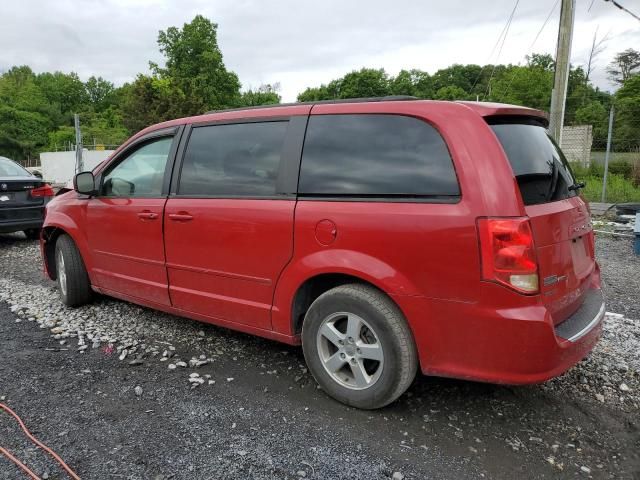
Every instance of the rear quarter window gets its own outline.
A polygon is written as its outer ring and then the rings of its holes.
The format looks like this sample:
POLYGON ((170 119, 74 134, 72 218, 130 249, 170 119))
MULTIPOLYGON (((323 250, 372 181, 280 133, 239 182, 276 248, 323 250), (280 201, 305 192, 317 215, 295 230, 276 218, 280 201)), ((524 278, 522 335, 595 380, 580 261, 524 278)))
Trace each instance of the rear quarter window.
POLYGON ((525 205, 532 205, 552 202, 578 195, 573 188, 575 181, 569 165, 563 153, 548 134, 545 127, 533 121, 518 123, 506 120, 489 120, 490 125, 502 145, 515 176, 525 205))
POLYGON ((407 198, 448 199, 457 200, 460 192, 452 160, 444 140, 434 127, 423 121, 412 117, 382 114, 339 114, 310 116, 304 145, 299 183, 299 193, 303 196, 386 198, 407 198))

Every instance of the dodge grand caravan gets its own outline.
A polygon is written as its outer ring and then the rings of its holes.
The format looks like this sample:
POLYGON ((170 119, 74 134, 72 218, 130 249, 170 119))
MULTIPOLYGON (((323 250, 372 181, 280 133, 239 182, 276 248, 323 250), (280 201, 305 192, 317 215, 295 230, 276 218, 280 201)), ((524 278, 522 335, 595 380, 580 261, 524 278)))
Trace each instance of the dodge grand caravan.
POLYGON ((538 383, 564 372, 589 353, 599 337, 605 310, 589 212, 565 158, 546 131, 547 121, 543 112, 511 105, 465 102, 386 99, 304 104, 223 111, 165 122, 139 132, 92 172, 77 174, 73 188, 48 203, 41 241, 46 273, 57 282, 63 303, 76 307, 89 301, 93 291, 167 312, 296 345, 301 343, 311 373, 326 392, 343 403, 363 408, 379 408, 395 400, 410 386, 418 368, 425 374, 510 384, 538 383))

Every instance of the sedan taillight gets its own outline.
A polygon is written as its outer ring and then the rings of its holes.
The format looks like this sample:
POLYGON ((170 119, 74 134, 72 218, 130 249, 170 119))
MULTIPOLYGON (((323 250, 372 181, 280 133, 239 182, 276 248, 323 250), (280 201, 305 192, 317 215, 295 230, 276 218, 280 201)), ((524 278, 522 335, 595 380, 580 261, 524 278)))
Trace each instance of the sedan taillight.
POLYGON ((482 218, 477 221, 480 243, 482 271, 482 278, 505 285, 521 293, 530 294, 539 292, 538 268, 533 236, 529 220, 526 216, 518 218, 482 218))
POLYGON ((51 197, 55 196, 55 193, 53 189, 50 184, 46 184, 42 186, 31 190, 30 191, 30 196, 33 198, 51 197))

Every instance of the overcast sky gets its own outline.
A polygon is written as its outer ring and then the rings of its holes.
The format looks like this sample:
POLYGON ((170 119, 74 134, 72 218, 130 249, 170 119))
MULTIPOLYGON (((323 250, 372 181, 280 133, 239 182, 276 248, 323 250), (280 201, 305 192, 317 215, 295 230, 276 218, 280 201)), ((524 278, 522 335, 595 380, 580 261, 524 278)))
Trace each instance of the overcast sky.
MULTIPOLYGON (((283 101, 293 101, 298 93, 308 86, 317 86, 361 67, 384 68, 393 75, 401 69, 418 68, 432 73, 454 63, 523 63, 530 46, 556 0, 521 0, 500 57, 490 55, 516 0, 366 0, 76 0, 0 0, 0 71, 15 65, 27 64, 37 71, 75 71, 83 80, 92 75, 101 76, 119 85, 135 78, 138 72, 148 73, 148 60, 163 61, 156 44, 158 31, 190 21, 198 13, 218 23, 219 44, 227 67, 238 73, 244 89, 267 83, 280 82, 283 101)), ((598 59, 593 77, 596 85, 608 90, 612 89, 604 69, 615 53, 628 48, 640 49, 640 22, 603 0, 578 0, 571 63, 585 64, 594 32, 609 36, 605 49, 598 59)), ((554 54, 559 12, 559 4, 532 50, 554 54)), ((624 5, 640 15, 640 0, 618 0, 624 5)))

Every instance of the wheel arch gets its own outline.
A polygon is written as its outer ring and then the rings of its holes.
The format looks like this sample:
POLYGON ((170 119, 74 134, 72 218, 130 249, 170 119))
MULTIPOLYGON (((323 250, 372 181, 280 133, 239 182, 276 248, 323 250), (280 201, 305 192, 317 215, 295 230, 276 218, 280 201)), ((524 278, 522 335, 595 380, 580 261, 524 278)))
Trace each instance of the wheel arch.
POLYGON ((313 302, 322 294, 338 286, 350 284, 359 284, 371 287, 389 299, 398 309, 405 319, 409 328, 413 336, 413 330, 407 316, 402 307, 391 294, 379 285, 361 276, 336 272, 318 274, 306 279, 297 289, 292 299, 290 314, 290 326, 292 334, 297 336, 301 333, 304 320, 306 313, 313 302))
POLYGON ((45 273, 52 280, 56 280, 57 276, 55 260, 55 246, 58 238, 64 234, 68 235, 73 241, 77 247, 84 262, 91 280, 91 270, 89 262, 88 247, 86 240, 75 223, 70 217, 61 217, 65 222, 55 221, 51 221, 48 217, 46 223, 42 230, 42 251, 45 273))
POLYGON ((402 273, 380 259, 360 252, 342 249, 321 250, 296 259, 287 266, 278 280, 274 294, 272 314, 272 328, 278 332, 295 337, 300 333, 300 316, 304 314, 315 298, 329 289, 346 283, 361 283, 371 285, 391 299, 410 322, 401 306, 394 298, 395 296, 422 295, 418 288, 402 273))

